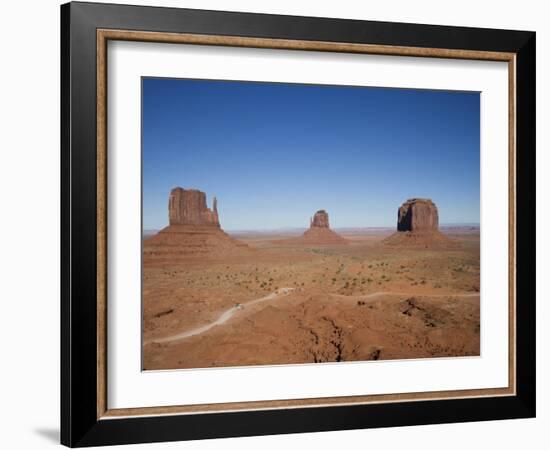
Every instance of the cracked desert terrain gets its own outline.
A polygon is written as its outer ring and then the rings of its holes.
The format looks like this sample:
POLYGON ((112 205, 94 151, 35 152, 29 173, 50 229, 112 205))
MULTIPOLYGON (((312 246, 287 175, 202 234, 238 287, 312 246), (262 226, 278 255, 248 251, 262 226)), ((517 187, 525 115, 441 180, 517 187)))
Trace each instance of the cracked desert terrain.
POLYGON ((449 246, 420 245, 408 247, 386 244, 391 230, 340 232, 343 241, 325 245, 283 234, 253 233, 230 236, 238 243, 235 251, 224 248, 217 251, 192 253, 173 258, 160 257, 148 243, 151 238, 144 239, 143 282, 143 365, 144 370, 287 364, 466 356, 480 355, 480 278, 479 229, 445 229, 443 234, 454 243, 449 246))

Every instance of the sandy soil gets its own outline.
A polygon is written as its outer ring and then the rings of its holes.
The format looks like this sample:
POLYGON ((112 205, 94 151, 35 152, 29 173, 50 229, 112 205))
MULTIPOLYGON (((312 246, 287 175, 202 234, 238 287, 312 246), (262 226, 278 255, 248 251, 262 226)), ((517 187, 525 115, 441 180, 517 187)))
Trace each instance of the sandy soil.
POLYGON ((289 244, 288 236, 237 236, 254 251, 226 254, 222 252, 170 263, 165 260, 144 257, 143 310, 144 369, 162 369, 394 359, 479 355, 479 234, 457 232, 449 236, 457 243, 456 248, 404 248, 382 245, 387 233, 342 235, 350 242, 346 245, 309 246, 289 244))

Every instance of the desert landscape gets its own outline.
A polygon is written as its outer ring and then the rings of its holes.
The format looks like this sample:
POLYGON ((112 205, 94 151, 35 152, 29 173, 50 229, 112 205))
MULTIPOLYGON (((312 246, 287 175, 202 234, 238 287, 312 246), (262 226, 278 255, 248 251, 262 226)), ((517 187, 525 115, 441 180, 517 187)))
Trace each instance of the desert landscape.
POLYGON ((480 354, 480 273, 479 226, 440 227, 438 209, 432 199, 408 198, 397 209, 396 227, 390 228, 358 228, 331 229, 329 210, 304 211, 304 227, 290 230, 226 232, 221 228, 217 199, 208 209, 206 193, 195 189, 177 188, 171 190, 168 209, 169 225, 162 230, 144 233, 143 248, 143 370, 314 363, 442 357, 475 356, 480 354))
POLYGON ((142 84, 142 370, 162 370, 298 364, 343 364, 347 362, 480 356, 480 92, 282 82, 143 77, 142 84))

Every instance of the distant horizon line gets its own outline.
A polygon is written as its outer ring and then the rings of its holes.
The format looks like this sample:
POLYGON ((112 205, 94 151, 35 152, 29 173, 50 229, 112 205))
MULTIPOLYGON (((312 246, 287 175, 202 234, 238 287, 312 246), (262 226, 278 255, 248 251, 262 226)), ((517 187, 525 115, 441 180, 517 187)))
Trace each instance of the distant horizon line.
MULTIPOLYGON (((222 226, 222 229, 227 232, 270 232, 295 230, 297 231, 309 229, 307 226, 295 227, 290 226, 273 228, 226 228, 222 226)), ((353 226, 329 227, 334 230, 346 230, 369 229, 396 229, 396 225, 381 225, 377 226, 353 226)), ((442 223, 438 225, 441 227, 480 227, 480 222, 452 222, 450 223, 442 223)), ((141 231, 146 232, 158 231, 168 226, 167 224, 161 227, 149 228, 144 227, 141 231)))

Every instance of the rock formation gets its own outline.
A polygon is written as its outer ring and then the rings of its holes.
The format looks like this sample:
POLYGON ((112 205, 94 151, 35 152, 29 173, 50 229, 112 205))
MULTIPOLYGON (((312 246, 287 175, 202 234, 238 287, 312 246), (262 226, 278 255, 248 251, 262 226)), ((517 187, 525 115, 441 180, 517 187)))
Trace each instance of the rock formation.
POLYGON ((422 232, 437 231, 439 224, 437 206, 429 199, 424 199, 415 198, 409 199, 398 209, 398 215, 397 230, 399 231, 422 232))
POLYGON ((217 209, 217 200, 214 196, 213 203, 213 208, 211 211, 207 206, 206 197, 205 193, 198 190, 192 189, 187 190, 177 187, 171 190, 169 201, 169 225, 176 225, 215 226, 219 228, 220 226, 217 209))
POLYGON ((227 253, 236 253, 249 249, 247 245, 228 236, 222 229, 220 225, 216 198, 213 199, 212 209, 208 209, 205 192, 194 189, 184 189, 176 186, 170 193, 168 207, 169 225, 150 238, 144 240, 143 247, 144 263, 165 263, 196 256, 215 257, 227 253))
POLYGON ((324 210, 318 210, 310 220, 310 228, 304 232, 302 236, 295 238, 278 241, 273 241, 279 243, 286 243, 310 245, 325 245, 346 244, 350 242, 329 228, 329 218, 328 213, 324 210))
POLYGON ((321 228, 330 228, 329 226, 329 222, 328 213, 324 210, 318 210, 314 215, 310 221, 310 228, 316 227, 321 228))
POLYGON ((439 231, 439 219, 437 206, 433 203, 431 199, 417 198, 410 198, 398 208, 397 221, 397 232, 385 239, 383 243, 387 245, 408 247, 431 248, 450 248, 456 246, 454 242, 439 231))

